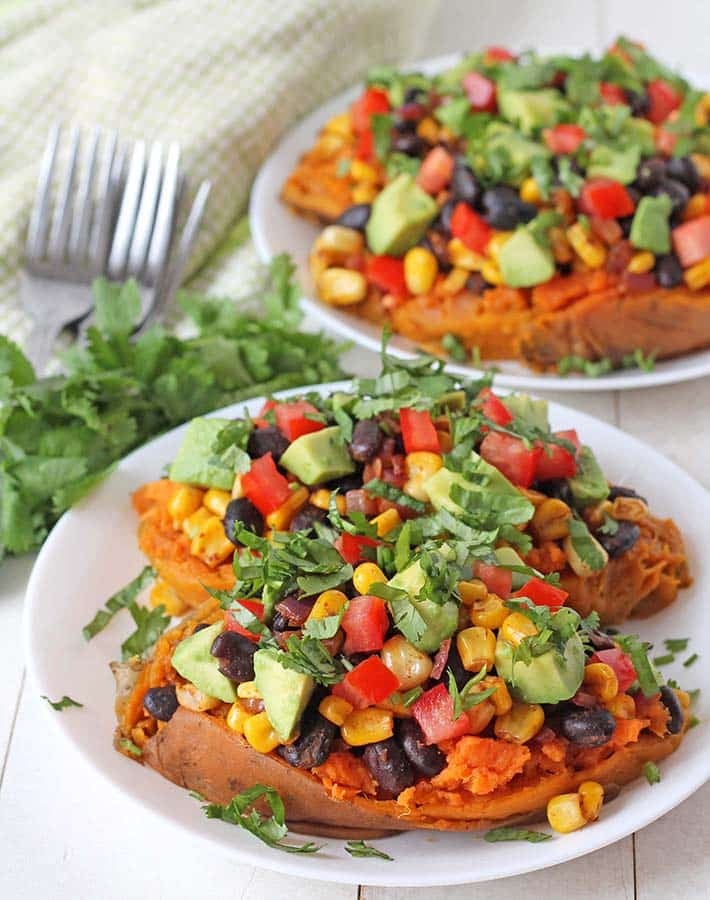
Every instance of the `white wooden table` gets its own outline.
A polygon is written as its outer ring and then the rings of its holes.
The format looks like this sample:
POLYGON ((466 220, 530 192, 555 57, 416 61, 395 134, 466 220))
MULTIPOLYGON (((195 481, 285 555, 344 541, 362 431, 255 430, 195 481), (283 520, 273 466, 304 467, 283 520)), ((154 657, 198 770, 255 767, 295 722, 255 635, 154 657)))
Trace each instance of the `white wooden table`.
MULTIPOLYGON (((213 897, 303 900, 413 900, 436 897, 499 900, 529 895, 548 898, 603 898, 607 900, 691 900, 710 897, 710 845, 706 823, 710 810, 710 783, 675 811, 632 837, 581 859, 545 871, 486 884, 436 889, 398 889, 337 885, 297 879, 241 866, 194 843, 107 787, 53 731, 31 686, 25 681, 20 639, 23 596, 31 561, 25 558, 0 564, 0 899, 60 898, 68 900, 105 900, 141 897, 194 900, 213 897)), ((613 394, 549 394, 550 398, 572 405, 619 426, 657 447, 710 488, 710 378, 672 387, 613 394)), ((374 356, 360 351, 350 354, 345 364, 354 372, 372 371, 374 356)))

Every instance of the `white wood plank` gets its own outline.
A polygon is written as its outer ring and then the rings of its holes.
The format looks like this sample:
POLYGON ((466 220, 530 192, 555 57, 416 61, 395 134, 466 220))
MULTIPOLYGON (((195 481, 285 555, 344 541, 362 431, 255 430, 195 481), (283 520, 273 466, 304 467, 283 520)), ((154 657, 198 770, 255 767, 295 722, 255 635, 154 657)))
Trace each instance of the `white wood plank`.
POLYGON ((23 600, 28 577, 34 557, 23 557, 3 560, 0 564, 0 639, 2 643, 2 652, 0 652, 0 782, 14 720, 17 710, 23 670, 22 645, 21 641, 23 600))
MULTIPOLYGON (((534 393, 549 400, 591 415, 611 424, 615 424, 617 407, 614 392, 574 392, 538 390, 534 393)), ((584 435, 580 436, 584 441, 584 435)))

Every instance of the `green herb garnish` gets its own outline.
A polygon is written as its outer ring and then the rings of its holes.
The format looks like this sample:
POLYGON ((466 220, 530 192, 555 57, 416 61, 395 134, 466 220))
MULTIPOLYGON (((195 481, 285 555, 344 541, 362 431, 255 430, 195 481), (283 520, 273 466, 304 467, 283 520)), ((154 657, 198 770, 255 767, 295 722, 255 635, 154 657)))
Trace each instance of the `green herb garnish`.
POLYGON ((680 639, 668 639, 664 640, 664 645, 667 650, 672 653, 678 653, 686 650, 689 643, 690 638, 684 638, 680 639))
POLYGON ((82 630, 82 634, 87 641, 92 639, 106 627, 117 612, 121 609, 130 607, 135 601, 136 597, 157 577, 157 572, 150 566, 146 566, 141 573, 124 587, 113 595, 106 601, 105 608, 98 611, 92 620, 82 630))
POLYGON ((672 664, 675 660, 675 655, 671 653, 655 657, 654 657, 652 661, 654 666, 662 666, 672 664))
POLYGON ((552 834, 521 828, 503 826, 486 831, 484 838, 487 842, 518 841, 526 841, 532 843, 536 843, 551 840, 552 834))
POLYGON ((386 853, 368 844, 362 840, 347 841, 345 849, 351 856, 358 858, 376 858, 388 861, 394 861, 393 858, 386 853))
POLYGON ((453 700, 453 707, 452 720, 456 721, 462 714, 490 697, 496 690, 495 686, 473 694, 472 689, 476 684, 480 683, 485 676, 487 671, 485 666, 475 675, 459 690, 452 670, 448 668, 448 690, 453 700))
POLYGON ((653 761, 647 761, 644 763, 643 770, 644 774, 649 784, 652 785, 661 782, 661 775, 658 767, 653 761))
POLYGON ((53 701, 43 694, 40 699, 44 699, 55 711, 61 711, 70 707, 76 707, 83 708, 83 704, 75 700, 66 694, 58 701, 53 701))
POLYGON ((124 661, 134 656, 141 656, 153 645, 166 629, 170 623, 171 617, 165 614, 165 607, 161 605, 151 609, 141 606, 134 602, 127 607, 136 625, 136 630, 121 644, 122 657, 124 661))
POLYGON ((683 666, 687 668, 693 665, 699 658, 699 653, 694 653, 683 662, 683 666))
POLYGON ((126 738, 123 738, 118 740, 118 745, 124 750, 136 758, 141 757, 143 752, 141 748, 132 741, 126 738))

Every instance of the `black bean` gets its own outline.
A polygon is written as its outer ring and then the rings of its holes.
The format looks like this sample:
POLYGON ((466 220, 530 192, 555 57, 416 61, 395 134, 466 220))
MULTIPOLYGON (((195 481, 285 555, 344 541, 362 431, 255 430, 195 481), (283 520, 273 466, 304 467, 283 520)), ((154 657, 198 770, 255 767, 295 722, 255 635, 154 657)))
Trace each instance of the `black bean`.
POLYGON ((422 156, 428 146, 424 140, 418 135, 410 132, 410 133, 399 134, 394 137, 391 143, 391 150, 394 152, 399 152, 412 157, 417 157, 422 156))
POLYGON ((313 528, 315 523, 325 521, 328 512, 310 504, 306 504, 294 517, 291 521, 289 528, 290 532, 301 531, 307 531, 313 528))
POLYGON ((271 630, 274 632, 283 632, 289 629, 289 624, 287 618, 281 613, 277 611, 274 615, 271 624, 271 630))
POLYGON ((645 92, 641 93, 626 89, 625 94, 627 102, 631 109, 632 115, 636 117, 644 117, 649 110, 650 104, 649 98, 645 92))
POLYGON ((464 667, 456 645, 456 641, 452 641, 448 657, 447 663, 441 678, 436 680, 448 680, 448 670, 451 669, 456 683, 459 688, 463 687, 472 676, 464 667))
POLYGON ((361 473, 354 473, 352 474, 343 476, 325 483, 326 489, 330 492, 337 490, 344 496, 348 491, 362 488, 362 477, 361 473))
POLYGON ((659 186, 666 175, 666 163, 665 159, 658 157, 653 157, 641 161, 637 169, 636 180, 636 184, 639 190, 646 193, 659 186))
POLYGON ((193 633, 196 633, 206 628, 210 627, 208 624, 203 622, 204 623, 200 623, 194 628, 193 633))
POLYGON ((478 296, 481 296, 488 286, 488 284, 480 273, 474 272, 467 277, 465 284, 465 289, 478 296))
POLYGON ((537 482, 533 485, 534 489, 544 494, 549 497, 559 499, 566 503, 570 506, 574 506, 574 499, 567 480, 563 479, 551 479, 543 482, 537 482))
POLYGON ((278 461, 289 445, 289 441, 276 425, 269 425, 264 428, 256 428, 250 435, 247 445, 247 451, 250 457, 255 458, 259 458, 270 452, 276 462, 278 461))
POLYGON ((657 257, 655 268, 656 278, 660 286, 664 288, 672 288, 680 285, 683 281, 683 270, 675 254, 671 253, 657 257))
POLYGON ((373 778, 377 782, 380 796, 394 797, 414 783, 414 771, 406 755, 393 737, 383 741, 367 745, 363 754, 363 760, 373 778))
MULTIPOLYGON (((619 224, 621 228, 623 237, 628 238, 630 234, 634 216, 630 215, 618 219, 619 224)), ((627 187, 627 193, 629 190, 627 187)))
POLYGON ((244 636, 233 631, 224 631, 217 636, 213 642, 210 652, 219 662, 219 671, 228 678, 238 683, 253 680, 254 676, 253 656, 257 648, 253 642, 244 636))
POLYGON ((288 745, 280 746, 278 750, 279 755, 290 765, 298 768, 309 769, 322 764, 329 756, 336 733, 336 727, 317 712, 311 721, 303 720, 301 734, 297 740, 288 745))
POLYGON ((143 701, 143 705, 148 714, 161 721, 170 721, 178 706, 175 684, 162 687, 155 687, 148 690, 145 695, 143 701))
POLYGON ((620 497, 638 499, 645 503, 647 502, 645 498, 638 494, 634 489, 619 485, 610 485, 608 499, 612 501, 620 497))
POLYGON ((537 215, 538 211, 534 205, 521 201, 516 191, 506 185, 500 185, 489 189, 484 192, 482 200, 486 220, 492 227, 503 230, 510 230, 521 224, 527 223, 537 215))
POLYGON ((399 134, 404 134, 416 132, 418 123, 415 120, 411 119, 400 118, 395 115, 392 123, 392 127, 395 132, 399 134))
POLYGON ((477 204, 481 197, 481 187, 470 167, 464 163, 458 161, 454 168, 451 187, 455 198, 466 202, 473 206, 477 204))
POLYGON ((667 166, 667 173, 670 178, 682 183, 693 193, 699 189, 700 185, 700 177, 696 167, 692 159, 688 156, 682 157, 674 157, 669 160, 667 166))
POLYGON ((404 96, 404 103, 426 103, 428 99, 427 91, 423 88, 414 86, 406 89, 404 96))
POLYGON ((263 516, 250 500, 246 498, 235 498, 228 503, 225 513, 223 524, 227 537, 235 543, 235 527, 237 523, 258 535, 263 534, 264 524, 263 516))
POLYGON ((563 714, 560 723, 560 729, 563 736, 578 746, 591 747, 600 746, 608 742, 613 735, 615 728, 615 718, 608 710, 601 708, 590 708, 573 710, 563 714))
POLYGON ((448 242, 447 237, 435 230, 430 230, 420 244, 430 250, 434 255, 441 271, 446 272, 451 269, 451 264, 448 252, 448 242))
POLYGON ((589 642, 595 651, 614 649, 616 646, 610 636, 605 632, 599 629, 588 629, 584 632, 588 638, 589 642))
POLYGON ((446 758, 436 745, 427 745, 422 731, 415 719, 400 719, 397 726, 397 735, 405 754, 413 766, 425 776, 432 777, 439 773, 446 765, 446 758))
POLYGON ((679 181, 669 178, 664 178, 661 182, 651 193, 655 196, 667 195, 672 201, 671 217, 677 219, 684 211, 690 197, 690 193, 686 185, 679 181))
POLYGON ((661 701, 664 705, 670 714, 670 718, 667 724, 668 731, 672 734, 676 734, 680 732, 682 728, 684 720, 684 714, 683 709, 674 690, 665 685, 660 688, 661 701))
POLYGON ((367 462, 373 458, 379 450, 383 439, 383 434, 377 422, 373 419, 364 419, 357 422, 353 430, 352 438, 349 447, 349 452, 352 458, 358 462, 367 462))
POLYGON ((438 218, 435 223, 435 227, 445 232, 450 233, 451 229, 451 219, 456 205, 456 201, 450 198, 441 207, 438 218))
POLYGON ((610 558, 614 559, 619 557, 634 547, 640 537, 640 530, 639 526, 632 522, 624 520, 619 520, 617 531, 613 534, 607 534, 597 530, 595 537, 607 552, 610 558))
POLYGON ((371 204, 356 204, 346 209, 337 220, 337 224, 359 231, 364 231, 369 219, 371 211, 371 204))

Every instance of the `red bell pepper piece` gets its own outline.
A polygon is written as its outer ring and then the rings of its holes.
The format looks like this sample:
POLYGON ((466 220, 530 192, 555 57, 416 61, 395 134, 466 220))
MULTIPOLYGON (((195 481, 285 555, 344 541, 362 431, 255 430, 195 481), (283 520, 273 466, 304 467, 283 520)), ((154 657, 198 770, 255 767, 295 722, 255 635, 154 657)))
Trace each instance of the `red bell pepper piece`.
POLYGON ((485 51, 485 59, 487 63, 496 62, 503 62, 514 61, 517 57, 505 48, 500 46, 488 46, 485 51))
POLYGON ((497 108, 497 87, 495 81, 486 77, 480 73, 474 71, 466 74, 462 80, 462 85, 473 109, 477 111, 495 112, 497 108))
POLYGON ((667 82, 661 79, 656 79, 648 84, 646 90, 649 101, 649 110, 646 117, 655 124, 659 124, 665 121, 672 112, 681 106, 683 99, 683 95, 667 82))
POLYGON ((434 453, 440 453, 440 445, 434 424, 428 411, 420 411, 409 408, 401 408, 399 412, 401 432, 406 453, 421 451, 428 451, 434 453))
POLYGON ((682 266, 686 268, 695 264, 710 256, 710 215, 704 215, 682 224, 672 231, 672 239, 675 252, 682 266))
POLYGON ((454 721, 453 714, 453 699, 445 685, 441 683, 422 694, 410 707, 413 716, 423 731, 427 744, 433 744, 461 736, 470 730, 470 722, 465 712, 454 721))
POLYGON ((580 147, 586 136, 584 129, 577 125, 573 124, 559 124, 553 127, 543 130, 543 137, 546 144, 552 153, 556 155, 565 154, 573 154, 580 147))
POLYGON ((379 651, 383 646, 385 636, 390 626, 390 621, 385 601, 378 597, 369 595, 354 597, 350 602, 342 619, 341 626, 345 632, 346 637, 343 650, 346 655, 362 652, 379 651))
POLYGON ((366 659, 345 675, 343 681, 333 686, 332 691, 334 695, 345 699, 357 709, 362 709, 382 702, 400 687, 399 679, 385 666, 379 656, 373 655, 366 659))
POLYGON ((374 157, 374 135, 371 129, 368 128, 356 134, 355 153, 356 158, 365 161, 371 161, 374 157))
POLYGON ((389 96, 384 90, 374 87, 368 87, 358 99, 351 105, 351 122, 356 133, 368 131, 371 127, 371 117, 375 114, 385 114, 390 110, 389 96))
POLYGON ((368 280, 385 292, 398 297, 404 297, 408 293, 405 280, 403 260, 395 257, 383 255, 370 257, 366 265, 366 276, 368 280))
POLYGON ((551 610, 556 610, 563 606, 569 595, 568 592, 545 581, 534 576, 521 588, 513 594, 513 597, 528 597, 535 605, 548 607, 551 610))
POLYGON ((440 146, 436 146, 429 151, 422 163, 416 178, 416 183, 426 192, 434 196, 448 186, 452 178, 454 167, 454 158, 447 150, 440 146))
POLYGON ((616 84, 605 82, 601 82, 599 86, 599 92, 604 103, 608 105, 627 105, 627 100, 623 88, 616 84))
POLYGON ((534 480, 545 481, 552 479, 573 477, 577 471, 576 455, 582 446, 575 430, 555 432, 555 436, 565 439, 575 446, 574 453, 558 445, 550 443, 545 446, 538 462, 534 480))
POLYGON ((372 538, 360 535, 354 535, 344 532, 334 542, 334 547, 340 554, 345 562, 354 565, 366 558, 365 552, 366 548, 375 548, 380 542, 372 538))
POLYGON ((633 213, 635 208, 633 201, 623 185, 619 182, 611 179, 599 177, 588 180, 582 188, 579 205, 581 210, 588 215, 597 216, 603 219, 624 217, 633 213))
POLYGON ((246 496, 257 508, 263 515, 267 515, 282 505, 291 495, 288 481, 277 469, 271 453, 270 452, 253 461, 249 471, 241 477, 242 487, 246 496))
POLYGON ((483 581, 488 591, 493 593, 503 599, 507 599, 510 595, 512 587, 512 573, 510 570, 494 565, 477 561, 474 563, 473 572, 475 577, 483 581))
POLYGON ((479 392, 477 400, 484 415, 498 425, 505 426, 511 422, 514 417, 497 395, 496 396, 490 388, 484 388, 479 392))
MULTIPOLYGON (((231 611, 226 610, 224 614, 225 630, 233 631, 247 638, 254 643, 258 643, 260 639, 260 635, 253 633, 240 624, 236 619, 231 611)), ((239 598, 238 601, 240 605, 246 608, 254 614, 259 621, 264 622, 264 605, 259 601, 239 598)))
POLYGON ((620 693, 624 692, 637 680, 637 674, 633 664, 629 656, 617 647, 595 652, 589 659, 589 663, 604 663, 613 669, 617 677, 620 693))
POLYGON ((462 201, 457 204, 452 214, 450 226, 452 235, 462 241, 465 246, 478 253, 484 253, 494 231, 483 218, 466 203, 462 201))
MULTIPOLYGON (((302 400, 283 403, 275 403, 271 401, 275 416, 277 426, 289 441, 293 441, 302 435, 320 430, 325 427, 324 423, 308 417, 310 415, 317 415, 318 411, 311 403, 302 400)), ((266 406, 262 412, 266 411, 266 406)))
POLYGON ((480 455, 513 483, 526 488, 530 486, 534 480, 538 462, 543 451, 541 447, 527 448, 521 439, 497 432, 488 432, 480 446, 480 455))

